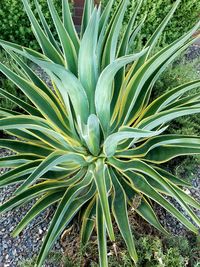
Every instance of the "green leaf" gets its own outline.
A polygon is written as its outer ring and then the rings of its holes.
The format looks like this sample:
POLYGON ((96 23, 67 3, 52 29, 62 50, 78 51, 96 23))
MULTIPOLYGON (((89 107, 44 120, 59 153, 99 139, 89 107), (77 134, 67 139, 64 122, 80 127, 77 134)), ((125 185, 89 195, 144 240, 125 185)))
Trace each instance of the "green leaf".
POLYGON ((76 76, 75 76, 70 72, 63 67, 59 65, 55 64, 51 62, 38 60, 32 57, 30 57, 34 62, 44 68, 53 79, 57 87, 61 94, 64 101, 65 103, 65 98, 67 103, 68 103, 68 94, 71 101, 76 114, 77 118, 79 117, 84 121, 82 122, 86 123, 89 113, 89 104, 87 96, 85 90, 76 76))
POLYGON ((199 145, 200 141, 200 137, 191 136, 179 135, 165 134, 167 135, 162 135, 153 137, 147 140, 147 141, 136 147, 125 151, 120 151, 116 153, 116 155, 125 158, 129 158, 138 157, 142 158, 146 156, 150 151, 155 149, 155 148, 167 145, 182 146, 186 145, 186 147, 191 144, 198 145, 199 145))
POLYGON ((116 174, 118 179, 124 190, 128 199, 128 202, 132 209, 135 211, 149 223, 152 225, 164 234, 168 234, 168 233, 163 227, 160 223, 153 209, 149 203, 145 198, 146 197, 142 196, 140 192, 137 192, 133 189, 131 184, 127 181, 126 177, 122 177, 124 176, 115 170, 115 174, 116 174))
POLYGON ((77 56, 75 48, 73 43, 69 35, 60 19, 58 14, 56 10, 52 1, 53 0, 47 0, 50 12, 56 29, 62 46, 62 49, 64 53, 65 61, 69 70, 76 75, 77 73, 77 56))
POLYGON ((97 199, 97 202, 96 207, 97 205, 96 212, 96 219, 97 237, 98 241, 99 259, 100 267, 106 267, 108 266, 107 251, 107 241, 106 228, 106 224, 104 214, 102 210, 102 206, 99 199, 97 199))
POLYGON ((139 206, 136 211, 139 215, 145 219, 145 220, 156 228, 164 234, 167 235, 169 234, 163 227, 160 223, 156 215, 151 206, 145 198, 143 197, 139 206))
POLYGON ((104 145, 104 151, 107 157, 110 157, 114 155, 117 148, 117 144, 121 141, 125 139, 132 138, 138 138, 151 137, 159 134, 164 130, 162 129, 159 131, 142 131, 139 129, 128 127, 122 127, 119 132, 111 134, 111 135, 106 138, 104 145))
POLYGON ((119 37, 122 24, 125 12, 127 8, 128 2, 128 0, 122 0, 118 6, 117 10, 114 16, 113 17, 113 21, 111 21, 111 23, 110 27, 107 28, 108 33, 107 37, 105 41, 104 50, 102 57, 102 67, 105 68, 115 60, 117 51, 117 45, 119 37))
POLYGON ((173 184, 169 183, 153 169, 154 168, 145 163, 139 160, 132 160, 128 162, 125 162, 117 160, 112 159, 111 161, 114 162, 122 167, 124 171, 129 170, 133 170, 148 176, 150 177, 163 186, 179 203, 187 212, 194 222, 199 226, 200 224, 200 220, 197 216, 190 208, 182 199, 179 195, 175 190, 173 184))
POLYGON ((81 243, 84 247, 87 244, 90 238, 95 225, 96 207, 96 197, 94 197, 90 202, 87 207, 85 211, 84 212, 82 220, 81 233, 80 232, 81 238, 81 243))
POLYGON ((156 166, 154 166, 154 169, 163 177, 174 184, 178 185, 179 186, 191 187, 191 184, 188 182, 182 179, 180 179, 175 176, 167 171, 156 166))
POLYGON ((4 139, 0 139, 0 147, 6 148, 16 152, 19 153, 27 153, 40 156, 42 157, 47 156, 52 152, 52 150, 43 146, 36 144, 24 142, 23 141, 4 139))
POLYGON ((20 166, 21 165, 29 162, 32 161, 39 159, 40 157, 35 155, 27 154, 22 154, 18 155, 2 157, 0 159, 0 167, 8 168, 9 167, 11 168, 20 166))
MULTIPOLYGON (((34 129, 30 130, 22 130, 27 133, 28 133, 32 136, 37 137, 37 140, 40 140, 43 145, 47 145, 51 148, 49 149, 56 149, 54 148, 61 150, 66 150, 66 146, 66 145, 63 139, 62 138, 62 142, 61 140, 61 136, 60 138, 56 138, 56 134, 55 137, 55 139, 52 135, 48 135, 48 130, 46 133, 45 130, 42 132, 38 130, 33 130, 34 129), (60 139, 61 142, 60 143, 59 140, 60 139)), ((68 151, 73 151, 73 148, 70 149, 70 148, 68 145, 67 148, 70 150, 68 151)))
POLYGON ((127 205, 127 200, 125 192, 123 188, 120 184, 112 169, 110 169, 111 178, 113 183, 114 194, 112 204, 112 208, 115 219, 116 222, 124 240, 126 243, 129 253, 131 257, 135 263, 138 261, 138 257, 136 252, 132 234, 131 229, 128 218, 127 205))
POLYGON ((83 13, 81 27, 81 33, 80 35, 82 39, 84 33, 85 32, 91 18, 92 12, 94 8, 94 4, 93 0, 85 0, 83 13))
POLYGON ((4 108, 0 108, 0 116, 1 118, 8 117, 12 115, 17 116, 17 115, 21 115, 23 113, 19 112, 18 112, 4 108))
POLYGON ((97 54, 100 58, 102 53, 104 43, 106 40, 108 33, 105 35, 106 30, 108 25, 109 17, 110 19, 110 12, 111 12, 114 1, 115 0, 109 0, 107 3, 106 7, 104 8, 100 18, 99 27, 99 32, 98 45, 97 50, 98 50, 97 54))
POLYGON ((149 78, 148 78, 143 86, 143 90, 139 93, 137 101, 135 102, 134 109, 134 117, 133 114, 133 110, 130 114, 130 122, 128 123, 132 124, 137 119, 138 119, 136 122, 137 124, 140 117, 138 118, 138 116, 142 113, 144 108, 148 105, 148 103, 151 98, 151 94, 156 81, 157 81, 160 76, 166 69, 177 57, 181 55, 181 53, 185 51, 189 46, 195 43, 195 40, 197 40, 197 37, 188 41, 182 46, 175 51, 169 58, 162 63, 160 65, 149 78))
POLYGON ((96 112, 98 116, 104 131, 105 136, 108 134, 110 126, 110 106, 112 98, 112 85, 115 74, 123 67, 129 63, 140 57, 144 52, 145 54, 145 50, 143 51, 129 56, 125 56, 117 59, 104 69, 99 78, 97 84, 95 94, 95 102, 96 112))
POLYGON ((66 132, 66 126, 65 126, 62 118, 59 111, 54 103, 48 96, 32 83, 22 78, 21 77, 10 70, 1 63, 0 64, 0 71, 3 73, 19 87, 23 92, 23 93, 27 95, 30 99, 36 106, 43 115, 45 118, 50 120, 61 129, 65 132, 66 132))
POLYGON ((45 55, 50 59, 56 63, 63 65, 64 64, 63 59, 60 54, 48 39, 47 37, 41 28, 34 15, 27 0, 22 0, 26 12, 28 16, 30 21, 33 28, 33 31, 45 55))
POLYGON ((147 130, 151 130, 161 125, 165 124, 174 119, 178 118, 182 116, 195 114, 200 113, 200 106, 196 106, 198 107, 180 108, 178 108, 170 110, 160 112, 151 116, 147 118, 142 120, 137 126, 138 128, 147 130))
MULTIPOLYGON (((131 35, 132 30, 135 23, 136 18, 140 9, 142 5, 143 0, 139 0, 137 4, 135 9, 134 10, 131 14, 131 17, 124 33, 123 36, 120 41, 119 49, 118 53, 118 57, 120 57, 124 55, 127 55, 128 49, 129 40, 131 35)), ((146 45, 147 48, 150 45, 146 45)))
MULTIPOLYGON (((76 167, 72 167, 72 169, 76 169, 80 167, 83 167, 86 163, 84 158, 79 154, 70 153, 66 154, 62 151, 56 151, 51 154, 45 159, 41 162, 41 163, 22 185, 15 191, 15 194, 18 194, 22 192, 23 191, 34 182, 39 178, 45 173, 50 170, 54 167, 62 163, 71 163, 75 164, 76 167)), ((70 164, 68 168, 66 166, 66 169, 71 169, 71 168, 70 164)))
POLYGON ((172 89, 154 100, 145 110, 143 116, 144 118, 153 115, 158 112, 161 111, 170 104, 173 104, 176 99, 177 99, 187 92, 188 92, 196 88, 200 87, 200 80, 194 80, 196 81, 189 82, 172 89))
POLYGON ((45 58, 45 56, 44 55, 29 48, 24 47, 14 43, 10 42, 0 39, 0 44, 5 50, 8 49, 17 53, 21 55, 25 54, 24 53, 24 49, 27 49, 25 50, 29 51, 30 55, 34 56, 41 59, 45 58))
MULTIPOLYGON (((158 27, 149 40, 147 41, 146 46, 146 47, 150 47, 147 53, 148 54, 144 56, 144 60, 145 59, 149 58, 150 56, 151 51, 153 50, 157 43, 161 35, 165 28, 168 24, 173 15, 181 1, 182 0, 177 0, 173 5, 173 6, 170 11, 159 26, 158 27)), ((141 58, 141 62, 142 60, 143 58, 141 58)))
POLYGON ((5 131, 9 134, 7 135, 11 135, 23 140, 33 142, 33 140, 36 144, 40 144, 42 143, 38 140, 39 139, 35 137, 30 134, 29 134, 28 130, 16 129, 12 130, 9 130, 5 131))
POLYGON ((6 50, 16 62, 21 68, 30 80, 46 94, 50 97, 50 98, 56 105, 62 115, 63 119, 66 121, 67 121, 67 117, 63 108, 61 104, 62 99, 58 99, 49 87, 41 80, 27 64, 25 64, 23 60, 9 49, 6 49, 6 50))
POLYGON ((131 78, 126 88, 126 92, 123 91, 122 99, 119 98, 122 103, 126 103, 121 105, 120 115, 121 123, 127 123, 130 118, 131 111, 132 111, 138 99, 139 94, 144 90, 147 88, 144 86, 148 79, 153 79, 152 74, 154 74, 156 70, 160 68, 160 67, 164 62, 172 57, 174 53, 180 49, 189 39, 196 31, 199 28, 200 22, 199 22, 186 34, 182 37, 170 45, 165 48, 162 49, 162 50, 152 57, 144 64, 138 70, 131 78), (138 88, 134 91, 133 88, 138 88))
POLYGON ((77 53, 78 55, 79 47, 79 43, 80 41, 74 25, 71 14, 69 5, 69 1, 67 0, 62 0, 63 22, 63 24, 71 39, 73 43, 77 53))
POLYGON ((20 205, 24 204, 29 201, 32 200, 37 197, 46 192, 51 192, 52 189, 55 193, 55 188, 57 191, 60 187, 63 191, 63 188, 65 188, 65 182, 57 181, 47 181, 33 186, 20 194, 10 199, 6 202, 0 206, 0 213, 8 211, 15 207, 22 206, 20 205))
POLYGON ((132 179, 133 187, 134 188, 140 191, 146 195, 150 198, 157 202, 158 204, 162 206, 167 210, 183 224, 190 230, 197 234, 198 230, 189 220, 188 220, 183 216, 181 212, 180 212, 171 204, 160 194, 152 187, 150 185, 143 176, 138 174, 134 172, 127 171, 126 173, 127 179, 128 177, 131 181, 132 179))
POLYGON ((20 116, 11 116, 6 118, 0 119, 0 129, 3 130, 11 130, 16 128, 21 129, 28 129, 41 131, 42 133, 46 133, 54 138, 56 138, 63 146, 65 150, 67 150, 65 149, 71 150, 70 146, 65 137, 58 132, 51 129, 47 122, 43 119, 33 116, 24 115, 20 115, 20 116))
MULTIPOLYGON (((139 0, 135 8, 131 13, 131 17, 122 37, 119 43, 118 54, 117 52, 118 57, 120 57, 128 54, 129 50, 129 46, 133 44, 135 36, 138 33, 142 26, 144 21, 144 19, 142 23, 139 24, 139 26, 135 28, 137 29, 132 30, 136 20, 136 18, 141 7, 143 0, 139 0), (130 38, 132 39, 130 42, 130 38)), ((117 99, 118 94, 119 96, 119 91, 124 80, 125 76, 126 69, 124 68, 117 73, 115 80, 115 89, 117 92, 115 93, 116 97, 115 96, 113 106, 115 106, 117 99)), ((143 54, 142 58, 144 56, 143 54)))
POLYGON ((98 34, 99 22, 99 12, 95 8, 94 11, 87 27, 82 38, 80 45, 80 47, 78 59, 78 70, 79 78, 86 92, 89 102, 90 109, 90 113, 94 113, 95 112, 94 101, 94 96, 97 80, 98 79, 99 63, 96 53, 97 45, 98 34))
POLYGON ((0 89, 0 96, 4 97, 8 99, 13 102, 13 103, 17 105, 27 112, 32 115, 39 116, 39 117, 42 116, 40 112, 34 107, 25 102, 12 94, 1 88, 0 89))
POLYGON ((100 151, 100 127, 98 117, 94 114, 93 114, 88 117, 87 125, 80 125, 80 128, 82 128, 82 136, 86 143, 88 148, 90 151, 94 156, 98 156, 98 155, 100 151))
POLYGON ((129 41, 129 47, 132 47, 137 36, 137 35, 141 30, 144 25, 147 15, 146 13, 144 16, 136 27, 132 30, 131 35, 129 41))
POLYGON ((192 107, 199 106, 200 104, 200 98, 199 93, 191 95, 185 97, 181 97, 180 100, 177 100, 173 103, 166 106, 165 110, 166 110, 182 107, 192 107))
POLYGON ((195 145, 191 144, 186 145, 182 144, 184 145, 167 145, 158 147, 152 150, 145 156, 143 160, 158 164, 169 161, 170 160, 176 157, 184 155, 189 155, 200 154, 200 146, 199 144, 195 145))
POLYGON ((105 176, 106 168, 107 168, 103 161, 104 160, 98 159, 96 162, 96 167, 94 171, 94 178, 98 192, 99 197, 103 213, 105 217, 106 225, 110 239, 112 240, 110 241, 114 241, 115 239, 112 223, 109 205, 108 200, 108 192, 107 192, 105 176))
POLYGON ((44 261, 48 253, 56 239, 59 235, 62 232, 69 222, 84 203, 94 195, 94 189, 92 186, 90 189, 86 194, 76 200, 74 199, 76 198, 91 184, 92 178, 92 173, 90 172, 91 168, 86 175, 83 179, 83 180, 73 186, 69 187, 66 191, 56 211, 52 220, 46 236, 41 248, 40 253, 37 260, 37 266, 40 267, 44 261))
MULTIPOLYGON (((177 193, 182 198, 184 202, 195 208, 200 210, 200 205, 196 200, 186 193, 181 189, 177 186, 173 185, 173 188, 177 193)), ((168 195, 172 196, 163 186, 151 178, 150 177, 146 177, 147 180, 153 188, 162 193, 168 195)))
POLYGON ((10 171, 5 173, 0 176, 0 187, 7 185, 5 184, 10 184, 15 182, 16 180, 14 179, 18 178, 20 181, 20 177, 24 177, 25 175, 29 174, 34 171, 41 162, 43 160, 39 159, 34 161, 33 161, 23 164, 22 164, 14 169, 10 170, 10 171))
POLYGON ((38 14, 44 30, 50 42, 60 54, 62 53, 59 46, 52 33, 49 27, 43 14, 40 6, 37 0, 34 0, 34 1, 37 11, 38 14))

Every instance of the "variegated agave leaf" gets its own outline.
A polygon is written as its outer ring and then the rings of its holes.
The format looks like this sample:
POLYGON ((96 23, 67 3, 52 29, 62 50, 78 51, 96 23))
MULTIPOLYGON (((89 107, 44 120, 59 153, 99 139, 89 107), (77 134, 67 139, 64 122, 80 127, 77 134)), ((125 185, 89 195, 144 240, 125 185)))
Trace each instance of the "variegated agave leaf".
POLYGON ((156 53, 153 52, 158 40, 179 4, 180 0, 176 1, 171 10, 142 50, 132 54, 128 54, 129 49, 144 23, 145 19, 137 24, 136 17, 143 0, 138 1, 129 24, 122 34, 123 19, 129 0, 120 1, 113 16, 110 17, 113 1, 109 1, 105 9, 101 11, 101 6, 95 6, 92 0, 86 0, 80 35, 75 30, 67 0, 62 1, 63 17, 59 17, 52 0, 47 0, 48 5, 57 34, 57 38, 53 35, 37 0, 35 0, 35 7, 38 13, 39 21, 35 17, 27 0, 22 0, 37 40, 41 48, 41 53, 28 48, 1 40, 0 44, 15 61, 15 72, 0 63, 0 71, 17 85, 30 101, 26 103, 7 92, 5 87, 0 89, 0 95, 15 103, 20 108, 17 112, 0 108, 0 128, 18 139, 0 139, 0 146, 16 152, 11 156, 0 159, 0 166, 9 167, 10 171, 2 175, 0 181, 1 187, 13 184, 20 184, 12 197, 0 207, 0 213, 25 204, 33 198, 37 201, 14 230, 13 235, 18 235, 32 219, 52 204, 57 203, 57 207, 40 251, 36 266, 41 267, 54 243, 76 215, 81 211, 81 245, 87 244, 93 232, 97 231, 100 267, 108 267, 107 254, 107 237, 115 243, 115 234, 112 226, 115 221, 124 240, 132 260, 137 263, 137 256, 127 210, 130 204, 139 215, 164 234, 168 233, 160 223, 153 210, 151 200, 156 202, 168 211, 190 230, 197 234, 200 221, 192 208, 200 209, 200 203, 185 193, 182 187, 188 187, 188 183, 163 170, 159 165, 181 155, 200 154, 200 137, 194 136, 171 135, 164 132, 171 121, 179 117, 200 112, 200 95, 185 97, 185 93, 200 87, 200 80, 192 81, 171 90, 151 102, 150 98, 154 84, 160 75, 177 56, 196 40, 192 36, 200 26, 200 22, 182 37, 156 53), (54 88, 53 92, 32 70, 25 59, 39 65, 50 77, 54 88), (178 202, 192 219, 193 223, 167 200, 164 196, 171 196, 178 202), (134 205, 133 200, 140 198, 138 205, 134 205))

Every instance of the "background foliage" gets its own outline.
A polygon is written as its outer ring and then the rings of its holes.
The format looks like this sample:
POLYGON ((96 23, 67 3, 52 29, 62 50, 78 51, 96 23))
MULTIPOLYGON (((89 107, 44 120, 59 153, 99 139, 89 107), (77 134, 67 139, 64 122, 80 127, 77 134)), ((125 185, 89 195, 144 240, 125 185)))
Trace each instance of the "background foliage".
MULTIPOLYGON (((11 94, 20 98, 20 99, 25 101, 28 102, 28 100, 26 96, 21 92, 21 90, 16 87, 14 83, 9 80, 1 73, 0 74, 0 88, 5 88, 7 92, 11 93, 11 94)), ((0 62, 4 63, 6 66, 11 68, 12 70, 13 68, 13 61, 10 56, 3 51, 0 51, 0 62)), ((0 94, 0 107, 3 108, 13 110, 17 108, 17 105, 16 105, 12 102, 4 97, 3 98, 0 94)))
MULTIPOLYGON (((24 10, 23 5, 21 0, 1 0, 0 3, 0 19, 1 23, 0 32, 0 39, 4 39, 4 40, 13 42, 36 49, 38 48, 38 45, 32 32, 32 30, 30 26, 30 23, 24 10)), ((51 21, 50 16, 47 5, 47 1, 45 0, 38 0, 41 5, 44 15, 48 22, 50 22, 51 21)), ((59 13, 61 14, 61 4, 62 0, 54 0, 54 3, 59 13)), ((30 0, 30 3, 33 4, 33 0, 30 0)))
MULTIPOLYGON (((200 66, 200 59, 199 57, 192 61, 188 61, 185 54, 182 56, 164 72, 156 83, 154 87, 154 97, 156 98, 165 92, 182 84, 190 81, 199 79, 199 71, 197 70, 200 66)), ((200 135, 200 117, 198 113, 189 117, 184 117, 176 119, 171 125, 169 131, 173 134, 196 135, 200 135)), ((200 93, 200 88, 193 90, 193 93, 200 93)), ((188 94, 184 95, 187 96, 188 94)))
MULTIPOLYGON (((200 0, 182 0, 181 4, 175 13, 173 17, 166 28, 163 35, 160 40, 160 46, 171 43, 182 35, 194 25, 197 21, 199 17, 200 11, 200 0)), ((160 24, 163 19, 167 14, 175 1, 173 0, 143 0, 143 4, 138 16, 138 22, 143 18, 146 13, 147 15, 145 24, 141 31, 141 39, 144 43, 152 34, 160 24)), ((129 8, 126 14, 125 21, 125 25, 128 20, 131 14, 131 11, 134 7, 134 1, 130 0, 129 8)), ((102 0, 103 6, 110 0, 102 0)), ((116 0, 115 7, 119 0, 116 0)))
MULTIPOLYGON (((17 0, 0 0, 0 19, 1 23, 0 32, 0 39, 2 39, 13 42, 13 41, 20 44, 34 48, 38 47, 30 27, 30 24, 24 11, 21 1, 17 0)), ((169 24, 166 29, 164 34, 160 41, 160 45, 164 45, 165 43, 169 43, 173 41, 179 37, 193 25, 197 20, 199 16, 200 12, 200 1, 196 0, 183 0, 180 6, 169 24)), ((138 21, 147 13, 148 15, 146 19, 145 26, 141 31, 141 39, 144 41, 150 37, 162 20, 170 10, 173 0, 144 0, 144 2, 138 17, 138 21)), ((43 12, 48 21, 50 21, 50 15, 47 7, 46 0, 40 0, 43 12)), ((131 10, 134 6, 134 1, 130 0, 130 5, 128 10, 126 14, 125 22, 127 22, 129 18, 131 10)), ((61 0, 54 0, 57 9, 61 14, 61 0)), ((109 0, 102 0, 104 6, 109 0)), ((29 1, 33 4, 33 0, 29 1)), ((118 1, 120 0, 116 0, 116 5, 118 1)), ((72 9, 72 3, 71 6, 72 9)))
MULTIPOLYGON (((197 80, 199 77, 200 59, 198 54, 196 58, 197 59, 189 60, 189 54, 186 53, 182 56, 164 72, 156 83, 154 87, 154 97, 157 98, 163 93, 184 83, 186 83, 192 80, 197 80)), ((200 155, 194 156, 184 156, 174 159, 168 164, 168 168, 176 175, 180 176, 190 181, 197 175, 196 171, 200 163, 200 155)), ((200 115, 196 114, 189 117, 185 116, 177 119, 173 121, 168 129, 169 133, 173 134, 196 135, 200 135, 200 115)), ((194 93, 200 93, 200 88, 195 89, 194 93)))

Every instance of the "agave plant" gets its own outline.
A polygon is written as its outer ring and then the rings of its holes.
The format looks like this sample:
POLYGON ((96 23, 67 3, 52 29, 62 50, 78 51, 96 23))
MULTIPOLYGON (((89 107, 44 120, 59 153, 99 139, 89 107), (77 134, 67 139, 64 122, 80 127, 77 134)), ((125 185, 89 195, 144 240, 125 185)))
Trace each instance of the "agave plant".
POLYGON ((129 47, 133 44, 145 20, 136 23, 137 14, 142 4, 142 0, 138 0, 127 28, 122 31, 123 19, 129 0, 121 0, 114 14, 110 17, 114 0, 110 0, 105 9, 101 13, 101 6, 95 6, 92 0, 86 0, 80 35, 76 31, 69 9, 69 4, 67 0, 62 1, 63 18, 59 17, 52 0, 47 1, 57 35, 53 35, 36 0, 35 5, 40 21, 37 20, 27 0, 22 0, 37 40, 43 53, 2 40, 0 44, 15 61, 14 72, 0 62, 0 71, 16 84, 29 99, 28 104, 10 94, 4 89, 0 89, 0 95, 9 99, 19 106, 17 112, 1 108, 0 129, 17 138, 0 139, 0 146, 16 152, 11 156, 0 158, 0 166, 9 167, 10 171, 2 175, 0 181, 1 187, 13 184, 19 185, 11 198, 0 207, 2 213, 36 199, 35 203, 15 229, 12 236, 17 235, 41 212, 56 202, 57 207, 38 256, 36 266, 41 267, 51 248, 62 232, 77 214, 81 223, 81 244, 86 245, 95 230, 97 234, 100 266, 104 267, 108 266, 107 253, 107 238, 115 243, 115 233, 112 225, 116 223, 133 261, 137 263, 137 256, 127 210, 129 206, 145 220, 166 235, 167 232, 160 223, 152 207, 152 201, 156 202, 168 211, 190 230, 197 234, 200 221, 192 208, 200 209, 200 204, 181 188, 191 185, 166 171, 159 165, 181 155, 200 153, 200 137, 194 136, 171 135, 164 132, 171 121, 178 117, 200 112, 200 96, 195 94, 186 97, 185 94, 200 86, 200 80, 196 80, 173 89, 152 101, 153 86, 160 75, 174 59, 196 40, 193 35, 199 27, 200 22, 178 40, 155 53, 154 50, 159 38, 179 4, 180 0, 176 1, 171 10, 141 51, 129 54, 129 47), (26 63, 27 59, 39 65, 51 78, 53 90, 46 85, 32 70, 26 63), (173 197, 187 212, 186 218, 165 196, 173 197), (193 224, 187 217, 192 218, 193 224))

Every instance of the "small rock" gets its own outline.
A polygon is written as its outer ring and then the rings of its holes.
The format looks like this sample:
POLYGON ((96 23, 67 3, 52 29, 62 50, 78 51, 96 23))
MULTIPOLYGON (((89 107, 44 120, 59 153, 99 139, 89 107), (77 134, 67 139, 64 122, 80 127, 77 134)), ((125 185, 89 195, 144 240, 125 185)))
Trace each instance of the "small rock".
POLYGON ((42 229, 39 228, 39 234, 41 235, 43 233, 42 229))
POLYGON ((191 193, 189 189, 185 189, 184 192, 188 195, 192 194, 191 193))

